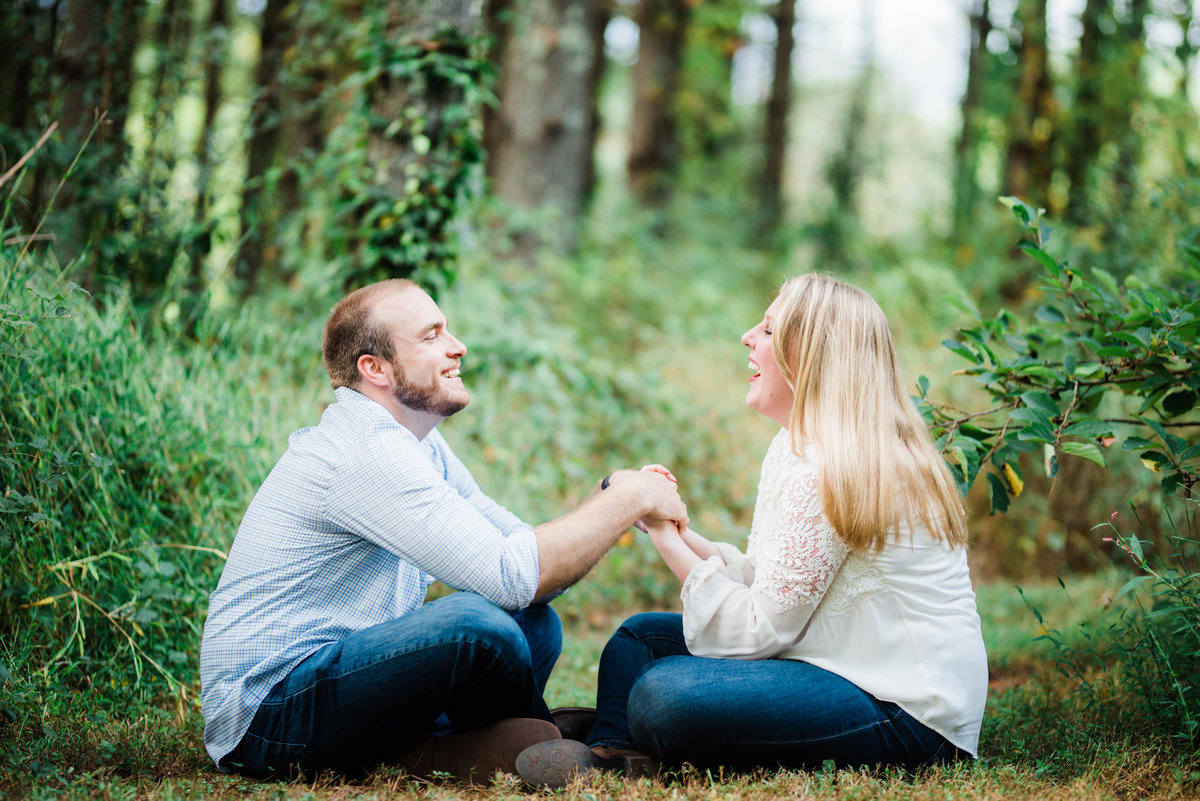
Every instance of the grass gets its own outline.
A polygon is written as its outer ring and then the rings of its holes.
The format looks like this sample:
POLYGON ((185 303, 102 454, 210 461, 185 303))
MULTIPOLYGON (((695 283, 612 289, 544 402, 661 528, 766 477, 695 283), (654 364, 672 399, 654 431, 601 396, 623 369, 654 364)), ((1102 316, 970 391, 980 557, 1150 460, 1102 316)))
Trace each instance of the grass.
MULTIPOLYGON (((194 704, 179 708, 173 695, 155 691, 150 681, 140 688, 96 686, 67 696, 50 692, 51 683, 17 671, 0 693, 0 797, 40 799, 366 799, 499 799, 553 797, 567 799, 840 799, 1186 799, 1200 795, 1200 764, 1168 743, 1121 724, 1119 711, 1082 708, 1067 681, 1055 670, 1049 649, 1036 641, 1040 626, 1010 583, 981 585, 978 595, 994 676, 978 764, 923 771, 914 776, 888 771, 769 772, 751 776, 726 776, 692 771, 654 780, 598 776, 556 794, 530 791, 516 777, 499 775, 486 788, 413 781, 401 771, 383 766, 362 780, 347 781, 331 775, 287 783, 261 783, 215 772, 202 747, 202 721, 194 704)), ((592 618, 569 621, 564 652, 546 693, 552 706, 592 703, 599 651, 622 614, 599 610, 592 618)), ((1069 600, 1056 582, 1023 587, 1025 595, 1064 630, 1097 611, 1117 576, 1101 575, 1072 580, 1069 600)))

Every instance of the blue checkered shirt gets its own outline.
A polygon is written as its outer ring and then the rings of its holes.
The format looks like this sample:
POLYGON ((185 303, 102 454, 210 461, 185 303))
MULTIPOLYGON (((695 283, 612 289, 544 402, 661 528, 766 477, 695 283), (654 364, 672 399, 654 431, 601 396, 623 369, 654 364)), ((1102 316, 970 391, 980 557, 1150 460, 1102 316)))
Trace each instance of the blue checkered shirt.
POLYGON ((201 648, 202 707, 207 751, 216 762, 239 744, 263 699, 298 663, 325 645, 358 631, 406 614, 422 605, 429 585, 437 578, 454 589, 474 591, 505 609, 520 609, 534 600, 540 573, 534 530, 485 495, 436 429, 421 441, 377 403, 349 388, 340 388, 318 424, 291 434, 288 448, 253 499, 241 523, 216 590, 212 593, 201 648))

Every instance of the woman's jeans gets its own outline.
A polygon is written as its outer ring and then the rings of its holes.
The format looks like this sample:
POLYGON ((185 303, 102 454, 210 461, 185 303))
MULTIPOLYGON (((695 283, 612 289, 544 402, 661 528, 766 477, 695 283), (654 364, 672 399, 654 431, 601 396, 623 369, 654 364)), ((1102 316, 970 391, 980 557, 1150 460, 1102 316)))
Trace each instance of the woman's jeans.
POLYGON ((778 659, 749 661, 691 656, 684 641, 680 614, 646 613, 629 618, 606 644, 599 666, 597 720, 587 739, 588 744, 636 750, 672 767, 687 762, 701 769, 723 767, 746 771, 761 767, 818 768, 830 760, 839 767, 890 765, 913 768, 969 756, 892 703, 879 700, 838 675, 804 662, 778 659))
POLYGON ((221 760, 221 766, 260 779, 330 768, 349 775, 393 758, 434 732, 475 729, 506 717, 551 718, 541 694, 562 648, 562 625, 556 613, 547 604, 538 604, 510 613, 472 593, 461 592, 433 601, 402 617, 366 629, 323 647, 298 665, 269 692, 238 748, 221 760))

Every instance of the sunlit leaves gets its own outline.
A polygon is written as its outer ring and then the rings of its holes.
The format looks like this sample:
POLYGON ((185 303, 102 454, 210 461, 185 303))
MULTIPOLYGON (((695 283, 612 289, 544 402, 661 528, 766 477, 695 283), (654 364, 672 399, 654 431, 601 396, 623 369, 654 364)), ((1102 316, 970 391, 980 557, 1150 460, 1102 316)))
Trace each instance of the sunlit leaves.
POLYGON ((1107 468, 1106 450, 1122 435, 1121 451, 1135 451, 1146 468, 1162 475, 1161 485, 1165 492, 1196 485, 1200 468, 1200 448, 1182 436, 1200 429, 1196 411, 1200 393, 1200 297, 1200 264, 1188 284, 1148 287, 1134 276, 1121 283, 1111 274, 1095 268, 1084 275, 1045 251, 1050 231, 1041 211, 1015 198, 1001 198, 1030 236, 1018 246, 1044 269, 1040 289, 1044 299, 1026 322, 1005 309, 990 319, 967 307, 975 322, 942 344, 970 364, 957 374, 970 375, 993 400, 993 410, 960 418, 927 402, 928 384, 920 386, 924 414, 934 429, 947 462, 964 492, 989 464, 997 470, 987 472, 993 511, 1004 511, 1015 491, 1009 472, 1021 453, 1041 449, 1043 470, 1051 478, 1057 475, 1062 457, 1079 458, 1107 468), (968 436, 964 422, 970 419, 974 430, 968 436))

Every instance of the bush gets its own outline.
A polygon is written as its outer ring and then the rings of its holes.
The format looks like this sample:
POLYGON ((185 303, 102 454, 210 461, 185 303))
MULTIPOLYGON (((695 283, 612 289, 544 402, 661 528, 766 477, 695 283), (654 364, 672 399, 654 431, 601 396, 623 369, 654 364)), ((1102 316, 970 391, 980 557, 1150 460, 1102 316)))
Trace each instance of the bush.
POLYGON ((1197 403, 1200 386, 1200 227, 1188 229, 1176 252, 1179 260, 1171 281, 1150 285, 1134 274, 1120 282, 1101 268, 1092 269, 1090 279, 1046 251, 1051 231, 1041 212, 1012 197, 1005 200, 1030 237, 1018 243, 1044 270, 1039 286, 1044 300, 1028 322, 1004 308, 987 320, 971 309, 977 323, 942 343, 970 363, 960 373, 973 376, 994 402, 992 408, 969 414, 928 402, 929 379, 919 379, 924 412, 964 493, 985 471, 993 512, 1004 512, 1023 489, 1022 462, 1035 461, 1050 478, 1057 477, 1064 454, 1081 458, 1105 468, 1110 464, 1107 452, 1122 434, 1121 451, 1136 451, 1143 465, 1161 475, 1160 488, 1168 497, 1181 487, 1192 490, 1200 480, 1200 446, 1179 436, 1200 426, 1197 403))
POLYGON ((0 248, 0 404, 5 410, 0 426, 0 646, 9 660, 20 643, 25 667, 53 674, 69 685, 138 681, 149 666, 158 680, 178 687, 192 682, 206 601, 244 502, 264 471, 260 455, 249 448, 254 436, 229 418, 240 409, 252 408, 249 381, 236 381, 225 371, 239 362, 221 352, 220 332, 208 332, 209 347, 181 347, 168 331, 140 331, 131 306, 115 293, 98 310, 85 292, 50 270, 42 259, 21 257, 14 248, 0 248))

